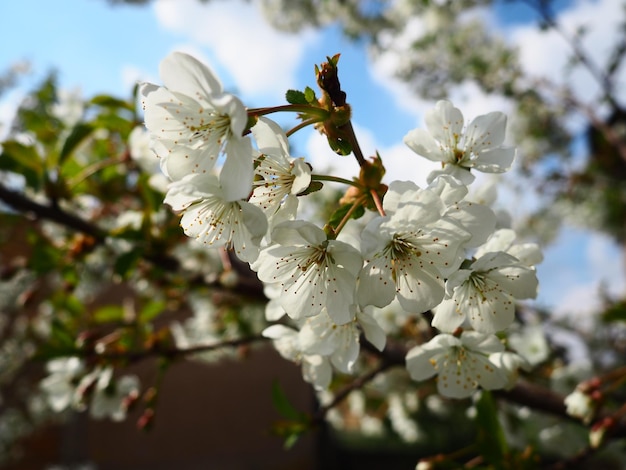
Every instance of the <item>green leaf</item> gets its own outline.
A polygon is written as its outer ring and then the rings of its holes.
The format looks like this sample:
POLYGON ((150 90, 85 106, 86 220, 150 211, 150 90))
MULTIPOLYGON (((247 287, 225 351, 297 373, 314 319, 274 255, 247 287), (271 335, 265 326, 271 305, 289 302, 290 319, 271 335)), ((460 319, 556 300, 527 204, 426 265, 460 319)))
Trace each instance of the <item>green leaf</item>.
POLYGON ((139 317, 140 321, 144 322, 148 322, 155 318, 161 313, 162 313, 165 308, 166 303, 163 301, 152 301, 143 307, 139 313, 139 317))
POLYGON ((61 260, 61 254, 59 250, 49 244, 43 239, 35 233, 29 234, 28 241, 32 248, 32 254, 29 258, 28 267, 39 274, 44 274, 49 272, 58 270, 61 260))
POLYGON ((111 113, 104 113, 97 116, 96 117, 93 122, 93 125, 98 128, 104 128, 110 130, 114 130, 122 132, 126 134, 130 132, 134 126, 134 123, 130 120, 117 114, 111 113))
MULTIPOLYGON (((351 203, 341 205, 335 212, 332 213, 329 221, 329 225, 334 228, 336 228, 346 216, 349 211, 354 204, 351 203)), ((363 216, 365 212, 364 206, 360 206, 351 214, 350 219, 357 219, 363 216)))
POLYGON ((333 138, 329 138, 328 141, 330 146, 334 152, 340 155, 345 156, 349 155, 352 151, 352 145, 347 141, 340 139, 333 138))
POLYGON ((122 306, 116 305, 108 305, 100 308, 96 310, 93 314, 93 320, 99 323, 106 323, 119 322, 123 321, 124 317, 124 310, 122 306))
POLYGON ((121 108, 133 111, 133 105, 127 101, 123 100, 107 95, 97 95, 90 100, 92 104, 113 109, 117 108, 121 108))
POLYGON ((626 300, 624 301, 617 302, 606 309, 602 315, 602 319, 606 322, 616 322, 620 321, 622 322, 626 321, 626 300))
POLYGON ((305 89, 304 96, 307 103, 310 104, 317 103, 317 99, 315 93, 315 91, 311 88, 307 86, 305 89))
POLYGON ((476 405, 477 414, 476 421, 478 428, 476 443, 480 453, 486 461, 492 464, 497 468, 507 468, 506 463, 509 454, 509 450, 504 433, 499 420, 496 404, 491 393, 487 391, 482 391, 481 396, 476 405))
POLYGON ((116 261, 113 268, 115 273, 125 278, 130 274, 131 270, 135 268, 142 255, 142 250, 139 248, 135 248, 121 255, 116 261))
POLYGON ((285 96, 288 103, 293 104, 308 104, 305 93, 301 91, 291 89, 287 91, 285 96))
POLYGON ((293 420, 301 420, 303 414, 297 410, 289 401, 285 393, 277 380, 273 380, 271 393, 272 397, 272 402, 274 406, 279 413, 286 418, 293 420))
POLYGON ((59 155, 59 164, 62 164, 69 155, 77 148, 80 143, 94 131, 94 127, 87 123, 79 123, 74 127, 69 135, 65 141, 59 155))
POLYGON ((2 143, 2 154, 0 154, 0 169, 17 173, 23 175, 26 181, 27 185, 35 189, 39 189, 42 179, 44 167, 42 157, 34 146, 30 146, 14 141, 7 141, 2 143))

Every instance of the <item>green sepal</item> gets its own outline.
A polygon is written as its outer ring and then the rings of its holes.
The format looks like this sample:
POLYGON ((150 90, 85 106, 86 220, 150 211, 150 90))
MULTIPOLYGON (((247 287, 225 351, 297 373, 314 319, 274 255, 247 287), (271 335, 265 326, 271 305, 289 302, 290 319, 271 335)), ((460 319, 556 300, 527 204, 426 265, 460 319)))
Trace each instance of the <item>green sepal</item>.
POLYGON ((303 191, 297 194, 297 196, 304 196, 318 191, 322 189, 324 184, 320 181, 311 181, 311 182, 307 188, 303 191))

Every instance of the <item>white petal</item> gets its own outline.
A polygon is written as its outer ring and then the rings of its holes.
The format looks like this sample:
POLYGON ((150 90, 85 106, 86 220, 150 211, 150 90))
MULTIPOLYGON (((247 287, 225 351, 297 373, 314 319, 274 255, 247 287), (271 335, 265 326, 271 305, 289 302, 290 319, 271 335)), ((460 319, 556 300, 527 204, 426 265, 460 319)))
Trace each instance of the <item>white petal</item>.
POLYGON ((372 305, 379 307, 383 307, 391 303, 395 296, 395 287, 390 266, 391 262, 388 258, 380 257, 373 260, 364 266, 358 277, 357 297, 359 305, 363 306, 372 305))
POLYGON ((422 313, 434 307, 440 303, 444 296, 444 284, 443 280, 436 271, 429 269, 425 269, 411 263, 401 262, 396 271, 396 281, 397 297, 400 304, 406 311, 414 313, 422 313))
POLYGON ((236 141, 230 140, 226 147, 226 160, 222 168, 220 175, 220 184, 222 188, 225 201, 233 201, 241 199, 247 199, 252 190, 252 182, 254 175, 254 171, 252 147, 249 139, 245 138, 236 141))
POLYGON ((173 52, 164 59, 160 65, 160 75, 166 87, 186 94, 191 97, 197 97, 199 93, 206 95, 213 93, 222 93, 222 87, 220 82, 208 67, 190 55, 180 52, 173 52))
POLYGON ((303 357, 302 366, 302 371, 304 379, 309 383, 310 383, 318 390, 324 390, 329 387, 332 377, 332 368, 328 359, 318 355, 308 355, 303 357))
POLYGON ((450 148, 454 148, 457 141, 462 132, 464 121, 461 111, 453 106, 449 101, 442 100, 437 102, 435 108, 428 110, 425 115, 425 122, 429 132, 436 140, 450 148))
POLYGON ((501 173, 509 170, 511 167, 516 154, 516 149, 509 147, 503 147, 482 151, 473 162, 473 167, 480 171, 488 173, 501 173))
POLYGON ((450 156, 448 152, 443 151, 439 144, 430 133, 423 129, 414 129, 405 135, 403 141, 409 148, 419 155, 432 161, 437 161, 446 162, 450 160, 450 156))
POLYGON ((357 314, 357 320, 363 331, 366 339, 380 351, 384 350, 386 342, 386 334, 372 315, 364 311, 359 311, 357 314))
POLYGON ((465 312, 458 308, 456 303, 451 299, 446 299, 437 306, 435 310, 435 314, 432 321, 432 326, 443 332, 449 333, 453 333, 457 328, 463 324, 466 316, 465 312))
POLYGON ((479 116, 470 123, 465 133, 465 150, 478 154, 486 150, 493 149, 500 146, 504 141, 506 125, 506 115, 500 112, 492 112, 485 115, 479 116))
POLYGON ((264 117, 259 117, 259 119, 255 125, 251 129, 257 143, 258 148, 261 153, 276 156, 283 156, 285 157, 289 155, 289 149, 288 140, 284 131, 276 122, 264 117))

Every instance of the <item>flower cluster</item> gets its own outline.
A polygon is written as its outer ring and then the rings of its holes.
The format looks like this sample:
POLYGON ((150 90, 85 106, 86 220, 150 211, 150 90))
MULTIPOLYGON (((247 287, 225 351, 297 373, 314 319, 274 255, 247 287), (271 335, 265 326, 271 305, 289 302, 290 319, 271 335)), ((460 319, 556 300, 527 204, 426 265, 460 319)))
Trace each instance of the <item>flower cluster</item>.
POLYGON ((90 415, 96 419, 108 417, 115 421, 121 421, 125 419, 128 408, 139 397, 139 379, 133 375, 127 375, 114 379, 112 367, 97 367, 87 372, 84 361, 75 356, 49 361, 47 367, 49 375, 41 381, 40 386, 45 395, 49 407, 57 413, 67 409, 82 410, 86 408, 88 402, 90 415))
POLYGON ((333 369, 352 374, 358 365, 360 345, 365 341, 382 352, 388 339, 377 318, 386 307, 398 304, 405 317, 418 317, 428 311, 434 327, 442 332, 407 351, 406 364, 409 375, 420 382, 438 374, 437 388, 442 395, 458 398, 470 396, 477 388, 493 389, 509 386, 523 360, 508 349, 495 333, 505 331, 514 323, 516 300, 536 297, 537 285, 535 266, 542 258, 537 246, 530 244, 516 244, 513 230, 499 227, 493 209, 470 198, 468 186, 474 179, 473 171, 500 173, 510 168, 516 150, 504 146, 506 116, 496 111, 475 119, 464 129, 463 114, 448 101, 440 101, 426 116, 426 130, 416 129, 406 134, 405 143, 420 156, 442 162, 443 168, 429 175, 429 185, 423 188, 410 181, 380 182, 384 173, 380 155, 370 162, 364 159, 349 125, 349 108, 341 92, 327 82, 336 77, 335 60, 318 71, 318 82, 324 96, 318 100, 310 93, 292 93, 290 104, 277 108, 247 109, 237 97, 226 92, 212 71, 187 54, 173 53, 160 64, 164 87, 144 82, 140 88, 152 149, 160 159, 160 167, 170 181, 164 201, 180 214, 184 233, 209 247, 228 248, 256 272, 270 299, 266 311, 267 320, 277 322, 263 331, 285 358, 302 364, 305 379, 321 390, 329 386, 333 369), (315 124, 338 153, 354 153, 361 168, 359 177, 348 181, 331 175, 314 175, 310 163, 290 155, 288 136, 308 124, 315 124), (333 218, 320 226, 302 216, 298 200, 319 188, 324 180, 342 181, 351 185, 333 218), (287 133, 267 116, 273 111, 296 111, 303 122, 287 133))

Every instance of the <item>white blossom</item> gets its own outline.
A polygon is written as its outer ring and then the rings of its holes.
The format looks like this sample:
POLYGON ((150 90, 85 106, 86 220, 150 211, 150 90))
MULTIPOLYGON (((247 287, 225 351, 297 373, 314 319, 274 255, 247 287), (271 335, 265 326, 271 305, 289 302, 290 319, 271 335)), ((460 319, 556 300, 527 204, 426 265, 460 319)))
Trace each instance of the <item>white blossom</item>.
POLYGON ((241 136, 247 125, 247 113, 244 106, 238 98, 231 94, 224 92, 221 84, 211 70, 194 58, 184 53, 173 52, 160 63, 160 74, 165 86, 158 86, 148 83, 142 84, 140 90, 143 100, 146 126, 154 138, 153 149, 161 159, 161 168, 168 177, 175 181, 193 173, 203 174, 212 170, 219 156, 225 153, 226 157, 220 178, 226 200, 234 200, 248 197, 253 177, 253 156, 250 138, 241 136))
POLYGON ((522 265, 518 259, 503 252, 491 252, 485 254, 472 263, 468 268, 459 270, 446 281, 446 298, 436 309, 432 324, 441 331, 452 332, 467 319, 475 330, 485 333, 493 333, 504 330, 513 323, 515 316, 515 299, 535 298, 537 291, 538 282, 535 271, 529 267, 522 265))
POLYGON ((444 274, 455 269, 461 262, 461 245, 472 237, 456 220, 444 217, 446 208, 440 197, 433 191, 422 189, 410 182, 391 182, 383 204, 387 216, 374 218, 362 232, 362 249, 366 262, 359 276, 358 301, 361 306, 372 305, 382 307, 389 304, 396 296, 404 309, 410 312, 421 313, 436 306, 444 297, 444 274))
POLYGON ((159 160, 150 145, 150 133, 143 127, 137 126, 130 133, 128 139, 128 143, 130 155, 133 161, 140 167, 142 171, 149 175, 149 183, 152 188, 162 193, 167 192, 168 179, 160 170, 159 160))
POLYGON ((137 377, 133 375, 127 375, 113 380, 113 367, 108 367, 101 372, 96 384, 89 410, 92 417, 99 419, 109 417, 114 421, 121 421, 125 419, 128 406, 130 401, 138 397, 139 389, 139 381, 137 377))
POLYGON ((449 102, 443 100, 436 103, 436 107, 426 112, 425 121, 428 130, 416 129, 409 132, 404 138, 405 144, 418 154, 430 160, 442 162, 443 170, 431 172, 428 178, 429 183, 441 174, 450 174, 467 185, 475 179, 470 172, 471 168, 488 173, 501 173, 509 169, 515 156, 515 149, 502 146, 505 137, 506 115, 500 112, 493 112, 477 117, 464 129, 464 119, 462 113, 449 102))
POLYGON ((370 314, 358 311, 351 322, 340 325, 336 324, 325 310, 318 315, 306 319, 299 333, 299 340, 300 346, 304 352, 329 357, 332 365, 342 372, 352 374, 354 365, 358 357, 360 349, 359 338, 362 330, 366 339, 382 352, 386 342, 386 335, 370 314))
POLYGON ((437 388, 440 394, 452 398, 467 398, 479 387, 490 390, 502 388, 509 383, 508 371, 501 368, 490 360, 490 355, 503 351, 504 347, 498 338, 494 335, 488 335, 472 331, 463 331, 460 337, 443 333, 436 336, 427 343, 413 348, 406 355, 406 367, 412 379, 422 381, 437 375, 437 388))
POLYGON ((230 201, 224 197, 221 186, 214 175, 208 174, 192 174, 170 184, 169 188, 164 201, 177 211, 183 211, 181 225, 187 235, 211 247, 227 246, 233 248, 237 256, 244 261, 250 262, 255 260, 258 255, 259 245, 267 229, 267 220, 261 209, 245 201, 230 201))
POLYGON ((350 307, 354 302, 354 294, 356 287, 356 277, 362 264, 362 259, 358 251, 346 243, 335 240, 328 240, 324 231, 309 222, 296 220, 283 222, 273 229, 271 237, 273 244, 262 249, 258 259, 253 266, 262 282, 280 284, 282 291, 278 301, 287 314, 294 319, 298 319, 319 314, 325 307, 333 320, 338 324, 345 324, 355 316, 350 307))
POLYGON ((303 378, 307 382, 313 385, 316 390, 325 390, 329 387, 332 377, 332 367, 328 358, 317 354, 306 354, 303 350, 300 340, 299 332, 295 329, 279 324, 268 326, 262 333, 263 336, 272 339, 273 345, 282 357, 290 361, 301 364, 303 378))
POLYGON ((40 387, 45 393, 47 402, 51 409, 56 412, 60 412, 70 407, 76 403, 76 395, 77 381, 84 371, 84 364, 82 360, 77 357, 69 357, 55 359, 48 362, 46 367, 49 375, 40 382, 40 387))
POLYGON ((253 184, 253 193, 248 202, 258 205, 267 213, 270 218, 278 211, 287 209, 289 213, 284 216, 285 220, 295 218, 297 206, 297 195, 308 187, 311 181, 311 169, 302 158, 294 158, 289 155, 288 140, 283 130, 274 122, 262 116, 251 130, 255 138, 260 154, 255 172, 260 179, 255 180, 253 184))
POLYGON ((595 415, 596 405, 590 395, 584 392, 578 387, 566 397, 564 403, 566 407, 566 411, 568 415, 579 418, 586 424, 589 424, 595 415))
POLYGON ((520 331, 515 331, 509 335, 508 340, 509 346, 524 358, 531 365, 535 365, 539 364, 547 359, 550 353, 550 348, 542 325, 537 323, 523 326, 520 331))

